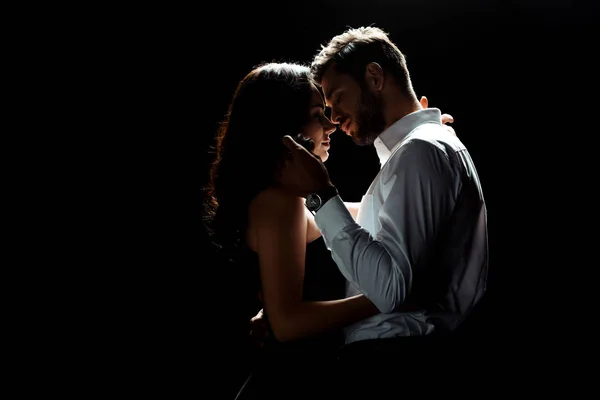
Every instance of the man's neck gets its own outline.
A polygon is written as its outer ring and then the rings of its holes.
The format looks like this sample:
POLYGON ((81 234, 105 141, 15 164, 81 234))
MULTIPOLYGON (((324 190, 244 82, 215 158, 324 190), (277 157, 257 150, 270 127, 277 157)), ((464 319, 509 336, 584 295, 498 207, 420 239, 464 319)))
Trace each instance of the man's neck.
POLYGON ((384 130, 388 128, 396 122, 402 118, 407 115, 423 108, 419 102, 415 98, 411 98, 403 96, 397 96, 387 101, 389 102, 386 108, 386 125, 384 130))

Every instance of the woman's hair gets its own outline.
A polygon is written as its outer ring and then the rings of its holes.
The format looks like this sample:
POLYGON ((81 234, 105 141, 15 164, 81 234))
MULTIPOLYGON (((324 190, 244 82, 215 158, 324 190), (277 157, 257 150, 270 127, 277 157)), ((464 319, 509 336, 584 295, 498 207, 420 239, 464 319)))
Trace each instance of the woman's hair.
POLYGON ((217 135, 216 156, 212 165, 210 179, 207 189, 207 210, 209 232, 213 233, 213 241, 221 247, 237 249, 244 241, 244 233, 247 225, 248 207, 253 198, 261 191, 276 183, 277 173, 288 152, 282 142, 282 136, 289 135, 296 138, 301 129, 309 120, 309 110, 313 84, 308 66, 288 63, 270 63, 259 66, 246 75, 238 85, 217 135))

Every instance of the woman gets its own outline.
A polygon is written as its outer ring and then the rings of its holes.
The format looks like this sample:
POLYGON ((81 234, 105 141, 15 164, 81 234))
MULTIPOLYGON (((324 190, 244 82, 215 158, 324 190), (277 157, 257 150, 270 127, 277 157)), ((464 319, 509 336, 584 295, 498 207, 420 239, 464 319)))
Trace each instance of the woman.
MULTIPOLYGON (((253 386, 263 386, 261 382, 286 380, 289 374, 276 368, 268 369, 284 359, 288 361, 301 354, 306 359, 307 352, 323 360, 330 359, 340 343, 339 329, 377 313, 376 308, 363 294, 344 299, 346 282, 331 258, 312 215, 305 207, 303 198, 290 195, 283 191, 278 182, 278 173, 287 156, 287 150, 282 143, 282 137, 288 133, 299 139, 306 138, 303 143, 324 161, 329 157, 330 135, 337 129, 324 114, 325 107, 322 96, 310 78, 309 67, 287 63, 269 63, 254 69, 239 83, 217 137, 217 152, 211 173, 209 189, 213 225, 216 241, 247 277, 254 275, 261 301, 251 315, 262 308, 272 334, 263 351, 262 376, 269 376, 261 381, 258 371, 254 376, 253 386)), ((291 379, 298 381, 298 375, 291 379)))

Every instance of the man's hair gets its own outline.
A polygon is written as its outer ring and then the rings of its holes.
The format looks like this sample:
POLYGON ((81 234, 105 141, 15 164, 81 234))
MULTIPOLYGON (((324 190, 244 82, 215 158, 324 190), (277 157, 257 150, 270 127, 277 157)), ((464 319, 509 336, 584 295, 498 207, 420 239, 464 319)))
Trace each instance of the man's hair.
POLYGON ((333 65, 336 72, 340 74, 348 74, 361 84, 364 80, 364 75, 367 64, 374 62, 379 64, 384 72, 392 75, 403 92, 408 95, 413 93, 412 86, 404 55, 389 38, 387 33, 376 27, 361 27, 350 29, 332 38, 327 45, 322 47, 313 60, 311 66, 311 73, 314 81, 320 84, 324 74, 328 67, 333 65))

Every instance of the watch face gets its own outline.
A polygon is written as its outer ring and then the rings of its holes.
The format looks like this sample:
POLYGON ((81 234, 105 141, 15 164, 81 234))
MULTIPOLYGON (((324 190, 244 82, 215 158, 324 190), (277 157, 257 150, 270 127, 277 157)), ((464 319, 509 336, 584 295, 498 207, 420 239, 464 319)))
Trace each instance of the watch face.
POLYGON ((310 194, 307 198, 306 204, 309 209, 312 210, 313 210, 319 207, 320 203, 320 201, 319 197, 313 194, 310 194))

